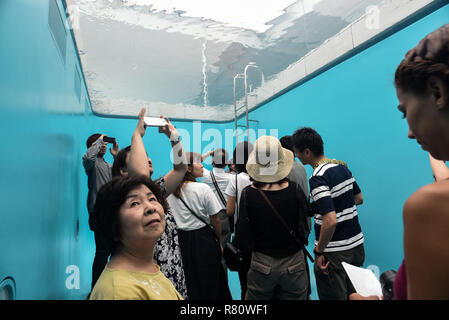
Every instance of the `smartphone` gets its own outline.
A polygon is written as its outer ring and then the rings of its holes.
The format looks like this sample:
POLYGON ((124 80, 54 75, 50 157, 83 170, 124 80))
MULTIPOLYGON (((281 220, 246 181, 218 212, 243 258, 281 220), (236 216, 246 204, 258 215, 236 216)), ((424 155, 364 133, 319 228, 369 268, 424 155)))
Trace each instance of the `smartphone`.
POLYGON ((162 127, 166 125, 167 125, 167 121, 165 119, 156 117, 144 117, 144 121, 147 126, 156 127, 162 127))
POLYGON ((115 138, 111 137, 104 136, 103 139, 104 142, 115 144, 115 138))

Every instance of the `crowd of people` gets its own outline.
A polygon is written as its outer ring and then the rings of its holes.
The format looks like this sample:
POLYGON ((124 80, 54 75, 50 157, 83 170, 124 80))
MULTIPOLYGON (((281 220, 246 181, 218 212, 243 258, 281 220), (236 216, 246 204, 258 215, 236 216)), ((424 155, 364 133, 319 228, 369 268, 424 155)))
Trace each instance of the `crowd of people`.
MULTIPOLYGON (((280 139, 270 136, 261 136, 252 144, 246 141, 236 145, 230 161, 227 149, 216 149, 202 155, 184 150, 177 130, 169 120, 160 130, 171 142, 173 154, 173 170, 153 181, 153 162, 147 155, 143 141, 146 131, 144 116, 146 110, 142 108, 130 145, 120 150, 117 141, 102 134, 91 135, 87 140, 83 163, 88 179, 89 190, 87 203, 90 229, 94 232, 96 249, 92 270, 92 287, 89 299, 232 300, 227 277, 227 267, 223 257, 223 250, 230 242, 239 249, 241 261, 238 271, 242 300, 308 300, 311 294, 311 283, 308 259, 312 261, 318 295, 321 300, 342 300, 381 299, 377 296, 363 296, 358 294, 343 267, 342 262, 361 267, 365 262, 364 235, 358 217, 358 208, 364 201, 361 188, 346 163, 326 156, 322 136, 311 127, 303 127, 280 139), (313 217, 315 240, 313 254, 307 251, 313 217), (112 165, 104 160, 108 142, 112 144, 110 151, 115 160, 112 165), (212 158, 212 171, 205 169, 203 163, 208 157, 212 158), (308 181, 304 165, 310 165, 313 171, 308 181)), ((396 71, 394 79, 401 111, 409 124, 409 138, 414 139, 428 152, 435 182, 416 191, 404 204, 404 259, 394 279, 394 299, 449 299, 449 205, 449 170, 443 162, 449 160, 449 24, 426 36, 415 48, 408 52, 396 71)))

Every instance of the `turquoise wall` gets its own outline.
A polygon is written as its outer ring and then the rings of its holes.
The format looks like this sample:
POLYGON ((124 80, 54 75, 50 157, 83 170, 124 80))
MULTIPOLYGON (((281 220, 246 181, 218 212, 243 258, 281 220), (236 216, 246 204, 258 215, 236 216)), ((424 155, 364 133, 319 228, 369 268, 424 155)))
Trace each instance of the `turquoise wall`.
MULTIPOLYGON (((93 232, 89 231, 86 206, 87 180, 81 162, 87 136, 98 131, 116 137, 121 147, 128 146, 137 120, 97 117, 91 112, 85 84, 81 81, 81 95, 77 95, 76 72, 80 67, 69 30, 67 34, 65 60, 59 53, 48 24, 49 0, 0 0, 0 9, 0 132, 2 144, 0 191, 2 207, 0 215, 0 280, 10 276, 16 281, 17 299, 83 299, 90 290, 91 266, 94 254, 93 232), (76 266, 79 271, 79 288, 73 288, 77 274, 68 266, 76 266)), ((402 259, 402 205, 410 194, 422 185, 433 182, 427 156, 414 142, 407 139, 407 126, 396 109, 397 101, 392 83, 394 70, 406 51, 413 46, 425 35, 448 21, 449 6, 446 6, 421 20, 252 112, 250 117, 259 121, 255 129, 277 129, 279 137, 303 126, 311 126, 318 130, 324 138, 326 155, 346 161, 363 190, 365 202, 360 208, 360 220, 366 237, 367 265, 377 265, 381 271, 398 267, 402 259)), ((214 124, 201 122, 201 129, 194 123, 175 121, 174 125, 185 133, 183 143, 186 149, 203 153, 214 147, 210 145, 212 135, 221 137, 222 144, 231 152, 234 145, 225 145, 230 139, 225 139, 227 129, 233 129, 234 123, 214 124)), ((166 137, 150 127, 143 140, 155 167, 155 178, 171 170, 170 145, 166 137)), ((231 272, 231 287, 234 297, 239 297, 237 276, 231 272)), ((108 153, 105 159, 111 163, 112 157, 108 153)))
POLYGON ((0 164, 3 169, 0 185, 2 208, 0 218, 0 280, 10 275, 16 281, 17 299, 71 299, 80 298, 87 287, 89 280, 81 275, 80 286, 83 290, 68 290, 66 286, 67 277, 74 273, 66 274, 66 268, 75 264, 82 272, 88 268, 85 253, 91 251, 91 238, 84 227, 87 222, 83 212, 85 205, 82 195, 84 187, 80 161, 83 149, 82 137, 86 135, 90 115, 87 108, 85 87, 81 86, 81 98, 77 94, 75 88, 75 71, 79 66, 76 53, 68 31, 65 61, 58 51, 48 25, 49 1, 1 0, 0 5, 0 103, 1 110, 0 133, 2 140, 2 154, 0 164), (82 227, 77 237, 77 220, 82 227))

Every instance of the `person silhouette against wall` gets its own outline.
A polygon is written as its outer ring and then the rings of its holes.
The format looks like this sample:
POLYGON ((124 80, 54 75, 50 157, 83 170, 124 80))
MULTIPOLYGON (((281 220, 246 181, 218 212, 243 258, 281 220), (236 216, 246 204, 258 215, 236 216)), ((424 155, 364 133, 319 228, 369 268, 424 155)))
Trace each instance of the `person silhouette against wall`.
POLYGON ((275 137, 267 136, 261 136, 255 143, 254 149, 249 158, 246 167, 253 183, 242 191, 239 209, 239 216, 236 227, 236 239, 239 244, 250 249, 252 253, 250 269, 247 275, 247 285, 246 300, 268 300, 272 299, 291 300, 307 300, 309 290, 309 276, 305 251, 309 230, 307 219, 311 212, 307 197, 296 183, 289 180, 287 176, 291 171, 294 160, 293 152, 281 146, 280 142, 275 137))
MULTIPOLYGON (((307 174, 305 169, 303 165, 299 162, 294 159, 291 172, 288 174, 287 178, 291 181, 295 182, 296 184, 300 186, 305 195, 308 196, 309 193, 308 188, 307 174)), ((280 138, 279 140, 283 148, 286 148, 294 153, 292 137, 288 135, 280 138)))
MULTIPOLYGON (((96 221, 94 213, 94 209, 97 193, 103 185, 111 180, 112 174, 112 165, 108 163, 104 160, 104 155, 106 154, 108 142, 103 141, 106 136, 99 133, 97 133, 90 136, 86 142, 87 150, 82 159, 82 163, 88 178, 88 190, 87 205, 89 216, 89 227, 94 233, 96 250, 92 268, 92 279, 91 288, 93 288, 102 271, 104 266, 107 262, 110 250, 100 232, 96 232, 96 221)), ((119 148, 117 141, 112 139, 113 146, 110 150, 111 155, 115 158, 118 152, 119 148)))
MULTIPOLYGON (((227 203, 226 212, 228 216, 233 217, 234 223, 234 231, 235 229, 235 225, 238 218, 238 210, 240 202, 242 190, 246 187, 251 184, 250 177, 247 172, 246 165, 250 154, 253 150, 253 146, 249 141, 244 141, 237 144, 233 152, 233 159, 234 167, 237 172, 230 181, 225 191, 227 198, 227 203)), ((247 274, 250 268, 251 256, 251 250, 242 250, 242 268, 238 272, 241 290, 241 300, 245 299, 247 287, 247 274)))
POLYGON ((314 170, 309 180, 313 207, 315 212, 315 233, 316 237, 314 253, 315 257, 314 271, 316 279, 317 289, 320 300, 347 300, 354 289, 342 265, 345 262, 359 267, 363 265, 365 257, 364 246, 364 237, 358 220, 357 205, 363 204, 363 197, 360 189, 346 165, 340 161, 329 159, 324 155, 323 141, 320 135, 314 130, 306 127, 297 130, 293 135, 293 142, 295 153, 303 164, 312 166, 314 170))
POLYGON ((210 187, 204 183, 197 182, 196 179, 203 175, 202 157, 199 153, 187 152, 188 168, 183 181, 173 193, 167 199, 179 228, 179 240, 189 298, 193 300, 231 300, 232 297, 228 287, 225 271, 222 265, 221 226, 219 212, 223 209, 210 187))
POLYGON ((212 156, 212 172, 203 167, 203 176, 198 178, 199 181, 207 184, 213 191, 219 202, 222 206, 222 209, 219 214, 221 223, 222 237, 222 246, 224 247, 226 243, 230 241, 231 233, 230 218, 226 213, 227 198, 226 197, 225 192, 230 180, 234 178, 234 175, 225 172, 225 169, 228 164, 228 152, 224 149, 216 149, 207 153, 202 156, 202 161, 204 161, 207 157, 212 156))

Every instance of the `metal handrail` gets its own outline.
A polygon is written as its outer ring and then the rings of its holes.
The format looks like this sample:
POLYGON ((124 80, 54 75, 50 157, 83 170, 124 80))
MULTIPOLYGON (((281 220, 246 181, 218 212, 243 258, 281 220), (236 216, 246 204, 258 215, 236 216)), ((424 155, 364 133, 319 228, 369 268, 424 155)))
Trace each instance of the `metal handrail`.
POLYGON ((247 133, 249 129, 249 121, 255 122, 259 122, 257 120, 253 120, 249 119, 248 96, 249 95, 248 90, 247 72, 249 68, 254 68, 258 69, 261 74, 262 80, 262 86, 264 82, 264 76, 262 72, 255 62, 251 62, 245 66, 243 75, 240 73, 235 75, 233 79, 234 101, 234 116, 235 128, 236 146, 238 142, 238 127, 246 128, 247 133), (244 85, 245 103, 237 109, 236 85, 236 80, 243 77, 244 81, 244 85), (238 112, 245 107, 246 119, 246 125, 238 125, 238 112))
POLYGON ((262 78, 262 86, 264 83, 264 76, 262 72, 255 62, 251 62, 245 67, 244 72, 244 80, 245 92, 245 96, 246 116, 246 123, 248 130, 249 128, 249 123, 248 112, 249 114, 248 105, 248 91, 247 86, 248 88, 247 81, 247 72, 250 67, 258 69, 261 74, 262 78))

